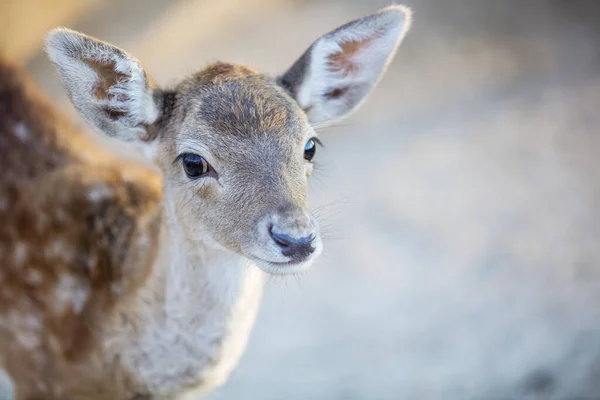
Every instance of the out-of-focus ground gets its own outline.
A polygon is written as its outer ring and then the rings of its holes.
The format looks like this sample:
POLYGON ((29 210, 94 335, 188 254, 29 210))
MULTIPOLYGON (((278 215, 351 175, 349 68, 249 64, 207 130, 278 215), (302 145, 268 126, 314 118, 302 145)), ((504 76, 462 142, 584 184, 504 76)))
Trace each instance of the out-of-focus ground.
MULTIPOLYGON (((210 399, 321 399, 325 400, 470 399, 600 399, 600 7, 597 1, 557 1, 406 0, 415 12, 413 27, 385 77, 363 108, 348 120, 320 133, 327 149, 319 149, 316 159, 322 166, 312 181, 311 200, 320 210, 329 240, 323 258, 301 279, 271 279, 246 355, 228 383, 210 399)), ((169 2, 135 0, 100 3, 70 26, 119 45, 138 56, 160 84, 169 83, 212 60, 243 62, 270 73, 282 72, 319 35, 351 19, 386 5, 385 1, 190 0, 169 2)), ((40 53, 28 62, 29 69, 52 96, 64 102, 61 88, 45 58, 40 53)))

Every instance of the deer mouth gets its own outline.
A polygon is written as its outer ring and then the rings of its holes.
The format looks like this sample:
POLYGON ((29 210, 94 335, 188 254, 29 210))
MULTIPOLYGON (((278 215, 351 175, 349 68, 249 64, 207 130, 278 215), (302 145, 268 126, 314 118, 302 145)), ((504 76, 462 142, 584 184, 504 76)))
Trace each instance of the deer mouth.
POLYGON ((254 256, 249 258, 253 262, 260 268, 264 271, 270 274, 275 275, 284 275, 298 273, 308 269, 312 263, 315 257, 308 257, 302 260, 276 261, 270 261, 254 256))

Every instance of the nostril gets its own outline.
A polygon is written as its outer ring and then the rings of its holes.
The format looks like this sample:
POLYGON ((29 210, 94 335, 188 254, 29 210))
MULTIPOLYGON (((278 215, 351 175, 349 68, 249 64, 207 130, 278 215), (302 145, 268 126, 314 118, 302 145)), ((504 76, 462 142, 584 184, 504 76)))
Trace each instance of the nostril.
POLYGON ((282 253, 287 256, 298 259, 305 258, 316 250, 312 245, 316 235, 312 234, 302 237, 294 237, 279 231, 276 227, 270 224, 269 229, 270 235, 274 242, 282 249, 282 253))
POLYGON ((272 224, 269 228, 269 233, 272 239, 281 247, 288 247, 292 245, 292 243, 291 238, 287 235, 277 232, 273 230, 272 224))
POLYGON ((269 229, 270 236, 272 237, 275 242, 282 246, 290 246, 311 244, 315 238, 313 234, 303 237, 297 238, 284 233, 280 232, 275 228, 272 225, 269 229))

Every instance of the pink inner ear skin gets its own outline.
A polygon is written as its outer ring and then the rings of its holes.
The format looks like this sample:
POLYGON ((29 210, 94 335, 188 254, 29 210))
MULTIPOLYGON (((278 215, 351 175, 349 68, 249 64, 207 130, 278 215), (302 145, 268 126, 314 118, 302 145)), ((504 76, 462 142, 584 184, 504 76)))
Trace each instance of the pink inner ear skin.
POLYGON ((342 51, 332 54, 328 58, 329 60, 327 64, 331 69, 332 71, 341 73, 345 77, 357 71, 358 67, 353 61, 352 58, 362 47, 372 40, 371 38, 360 41, 352 41, 346 42, 340 45, 342 51))
POLYGON ((345 77, 356 72, 359 67, 353 60, 353 57, 362 49, 369 45, 371 42, 379 36, 374 36, 361 40, 350 41, 340 44, 341 51, 330 55, 328 58, 329 60, 327 64, 333 72, 339 72, 345 77))
POLYGON ((91 59, 84 59, 83 62, 94 70, 98 77, 98 82, 94 90, 94 94, 98 100, 110 100, 109 89, 120 82, 129 78, 129 76, 116 70, 116 65, 115 61, 103 62, 91 59))

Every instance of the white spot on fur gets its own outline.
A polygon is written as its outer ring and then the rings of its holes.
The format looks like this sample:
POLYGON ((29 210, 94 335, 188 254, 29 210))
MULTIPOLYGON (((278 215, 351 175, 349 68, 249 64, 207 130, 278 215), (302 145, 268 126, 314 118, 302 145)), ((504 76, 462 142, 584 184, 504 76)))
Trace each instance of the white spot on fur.
POLYGON ((24 123, 20 122, 13 125, 13 131, 16 137, 23 142, 27 141, 29 138, 29 131, 27 127, 24 123))
POLYGON ((120 296, 121 295, 123 295, 123 286, 119 283, 114 283, 110 285, 110 288, 113 293, 120 296))
POLYGON ((15 336, 17 336, 17 340, 19 341, 21 345, 27 349, 33 349, 39 346, 40 342, 39 337, 37 334, 31 332, 25 331, 20 331, 18 335, 15 336))
POLYGON ((30 269, 27 274, 26 279, 27 283, 31 284, 32 285, 39 285, 42 281, 43 276, 41 272, 35 269, 30 269))
POLYGON ((34 316, 29 316, 25 319, 28 326, 33 329, 38 329, 40 328, 42 324, 40 319, 34 316))
POLYGON ((54 309, 59 312, 63 312, 67 306, 71 306, 75 312, 80 312, 85 304, 88 296, 88 289, 72 277, 68 275, 65 275, 60 277, 58 284, 55 291, 55 296, 54 309))
POLYGON ((73 310, 77 313, 81 312, 84 306, 88 296, 88 292, 85 288, 81 287, 77 287, 73 292, 72 301, 73 310))
POLYGON ((34 349, 40 345, 40 335, 41 321, 37 318, 33 316, 24 316, 20 313, 15 311, 10 311, 8 318, 9 326, 12 331, 17 332, 16 338, 23 347, 27 349, 34 349))
POLYGON ((112 188, 104 184, 100 185, 100 184, 91 188, 88 192, 88 199, 93 202, 98 202, 112 196, 114 192, 112 188))
POLYGON ((13 257, 15 264, 20 265, 21 265, 25 262, 26 258, 27 248, 26 244, 22 242, 18 242, 15 246, 13 253, 13 257))
POLYGON ((57 222, 64 223, 68 222, 69 218, 67 213, 66 213, 64 209, 60 208, 58 208, 55 212, 55 217, 57 222))
POLYGON ((46 393, 48 391, 48 387, 47 384, 42 381, 38 381, 36 384, 38 390, 44 393, 46 393))
POLYGON ((44 252, 45 257, 49 259, 55 259, 61 256, 66 256, 69 249, 64 240, 60 239, 54 239, 50 244, 45 247, 44 252))

